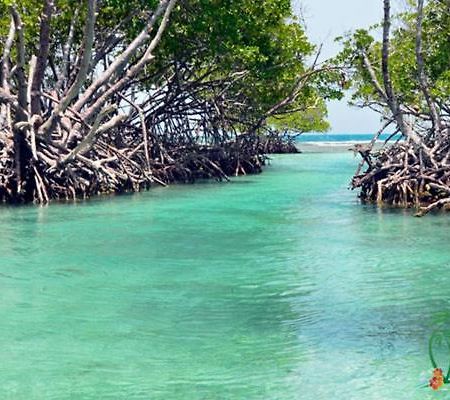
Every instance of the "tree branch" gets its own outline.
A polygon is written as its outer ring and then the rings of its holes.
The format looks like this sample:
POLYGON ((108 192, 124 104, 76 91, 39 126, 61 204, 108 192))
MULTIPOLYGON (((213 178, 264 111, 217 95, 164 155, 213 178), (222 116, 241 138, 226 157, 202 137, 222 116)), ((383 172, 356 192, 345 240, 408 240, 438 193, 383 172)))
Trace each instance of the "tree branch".
POLYGON ((423 56, 422 36, 423 26, 423 16, 424 0, 418 0, 417 16, 416 37, 416 60, 418 71, 418 75, 419 85, 427 103, 430 110, 430 113, 433 124, 433 128, 436 134, 439 135, 442 129, 442 125, 440 117, 437 110, 436 105, 430 93, 429 87, 428 85, 423 56))
POLYGON ((147 24, 137 37, 132 42, 114 61, 89 87, 73 106, 78 112, 89 101, 98 89, 106 84, 114 74, 122 71, 139 49, 149 38, 155 24, 158 19, 166 10, 169 5, 176 2, 176 0, 160 0, 159 6, 149 20, 147 24))
POLYGON ((35 69, 32 80, 31 93, 31 102, 30 106, 31 114, 40 114, 41 101, 40 96, 41 87, 44 79, 50 47, 50 27, 54 6, 54 0, 44 0, 44 5, 41 19, 39 39, 39 48, 37 54, 36 68, 35 69))

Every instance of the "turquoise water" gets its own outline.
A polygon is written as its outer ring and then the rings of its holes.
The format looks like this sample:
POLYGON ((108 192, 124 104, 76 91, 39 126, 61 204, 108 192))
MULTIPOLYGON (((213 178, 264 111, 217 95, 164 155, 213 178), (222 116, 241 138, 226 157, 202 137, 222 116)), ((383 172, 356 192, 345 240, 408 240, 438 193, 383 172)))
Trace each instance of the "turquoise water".
POLYGON ((212 183, 154 189, 147 193, 92 201, 75 205, 54 205, 44 208, 4 208, 0 210, 0 400, 61 399, 312 399, 422 399, 445 398, 448 392, 436 393, 418 387, 431 371, 427 355, 427 339, 435 328, 450 321, 450 247, 450 215, 432 215, 419 220, 404 212, 359 205, 354 194, 346 189, 356 161, 350 153, 277 156, 264 174, 239 178, 229 184, 212 183))

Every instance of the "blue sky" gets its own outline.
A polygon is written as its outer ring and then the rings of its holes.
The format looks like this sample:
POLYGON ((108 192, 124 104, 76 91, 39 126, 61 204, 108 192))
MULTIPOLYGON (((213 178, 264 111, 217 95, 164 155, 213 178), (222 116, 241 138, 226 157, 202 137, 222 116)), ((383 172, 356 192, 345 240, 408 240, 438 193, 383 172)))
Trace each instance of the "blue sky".
MULTIPOLYGON (((329 57, 339 51, 339 46, 334 42, 334 38, 356 28, 369 26, 381 20, 382 16, 382 0, 292 0, 294 8, 297 14, 302 14, 306 22, 308 36, 312 42, 318 44, 323 43, 323 49, 322 53, 324 57, 329 57)), ((331 133, 371 133, 378 130, 380 126, 380 120, 378 115, 371 111, 348 106, 346 100, 339 102, 330 102, 329 107, 329 120, 332 126, 331 133)))

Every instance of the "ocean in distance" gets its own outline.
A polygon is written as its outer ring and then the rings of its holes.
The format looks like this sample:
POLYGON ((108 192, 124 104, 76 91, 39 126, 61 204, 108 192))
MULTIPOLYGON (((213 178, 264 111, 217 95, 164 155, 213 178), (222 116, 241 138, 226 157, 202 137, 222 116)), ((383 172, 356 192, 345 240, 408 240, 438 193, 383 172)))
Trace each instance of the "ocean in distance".
MULTIPOLYGON (((355 143, 370 142, 373 138, 375 134, 369 134, 365 133, 357 134, 335 133, 305 133, 297 137, 297 141, 301 143, 305 142, 330 143, 343 143, 341 142, 355 143)), ((391 137, 391 134, 382 134, 377 141, 382 142, 391 137)), ((400 135, 396 135, 393 139, 394 140, 398 139, 400 135)))
MULTIPOLYGON (((334 133, 306 133, 296 137, 295 141, 296 145, 301 152, 308 153, 328 153, 348 151, 356 144, 367 144, 371 142, 375 134, 356 134, 334 133)), ((392 134, 381 134, 378 139, 374 147, 374 149, 380 148, 388 138, 392 144, 397 140, 401 140, 401 136, 399 135, 392 136, 392 134)))

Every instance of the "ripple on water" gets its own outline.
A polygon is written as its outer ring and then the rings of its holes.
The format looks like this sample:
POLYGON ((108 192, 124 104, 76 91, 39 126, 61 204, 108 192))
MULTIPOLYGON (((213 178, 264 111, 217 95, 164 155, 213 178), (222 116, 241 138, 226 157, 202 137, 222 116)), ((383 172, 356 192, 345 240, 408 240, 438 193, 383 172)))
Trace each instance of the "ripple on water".
POLYGON ((425 399, 429 393, 418 387, 421 377, 428 374, 427 340, 434 327, 449 322, 450 218, 445 215, 416 219, 401 211, 377 209, 357 204, 353 193, 345 190, 356 163, 350 154, 307 154, 276 157, 266 174, 236 180, 231 184, 210 184, 156 189, 147 193, 70 205, 55 205, 45 208, 3 208, 0 213, 0 308, 1 328, 0 399, 9 399, 195 399, 425 399))

